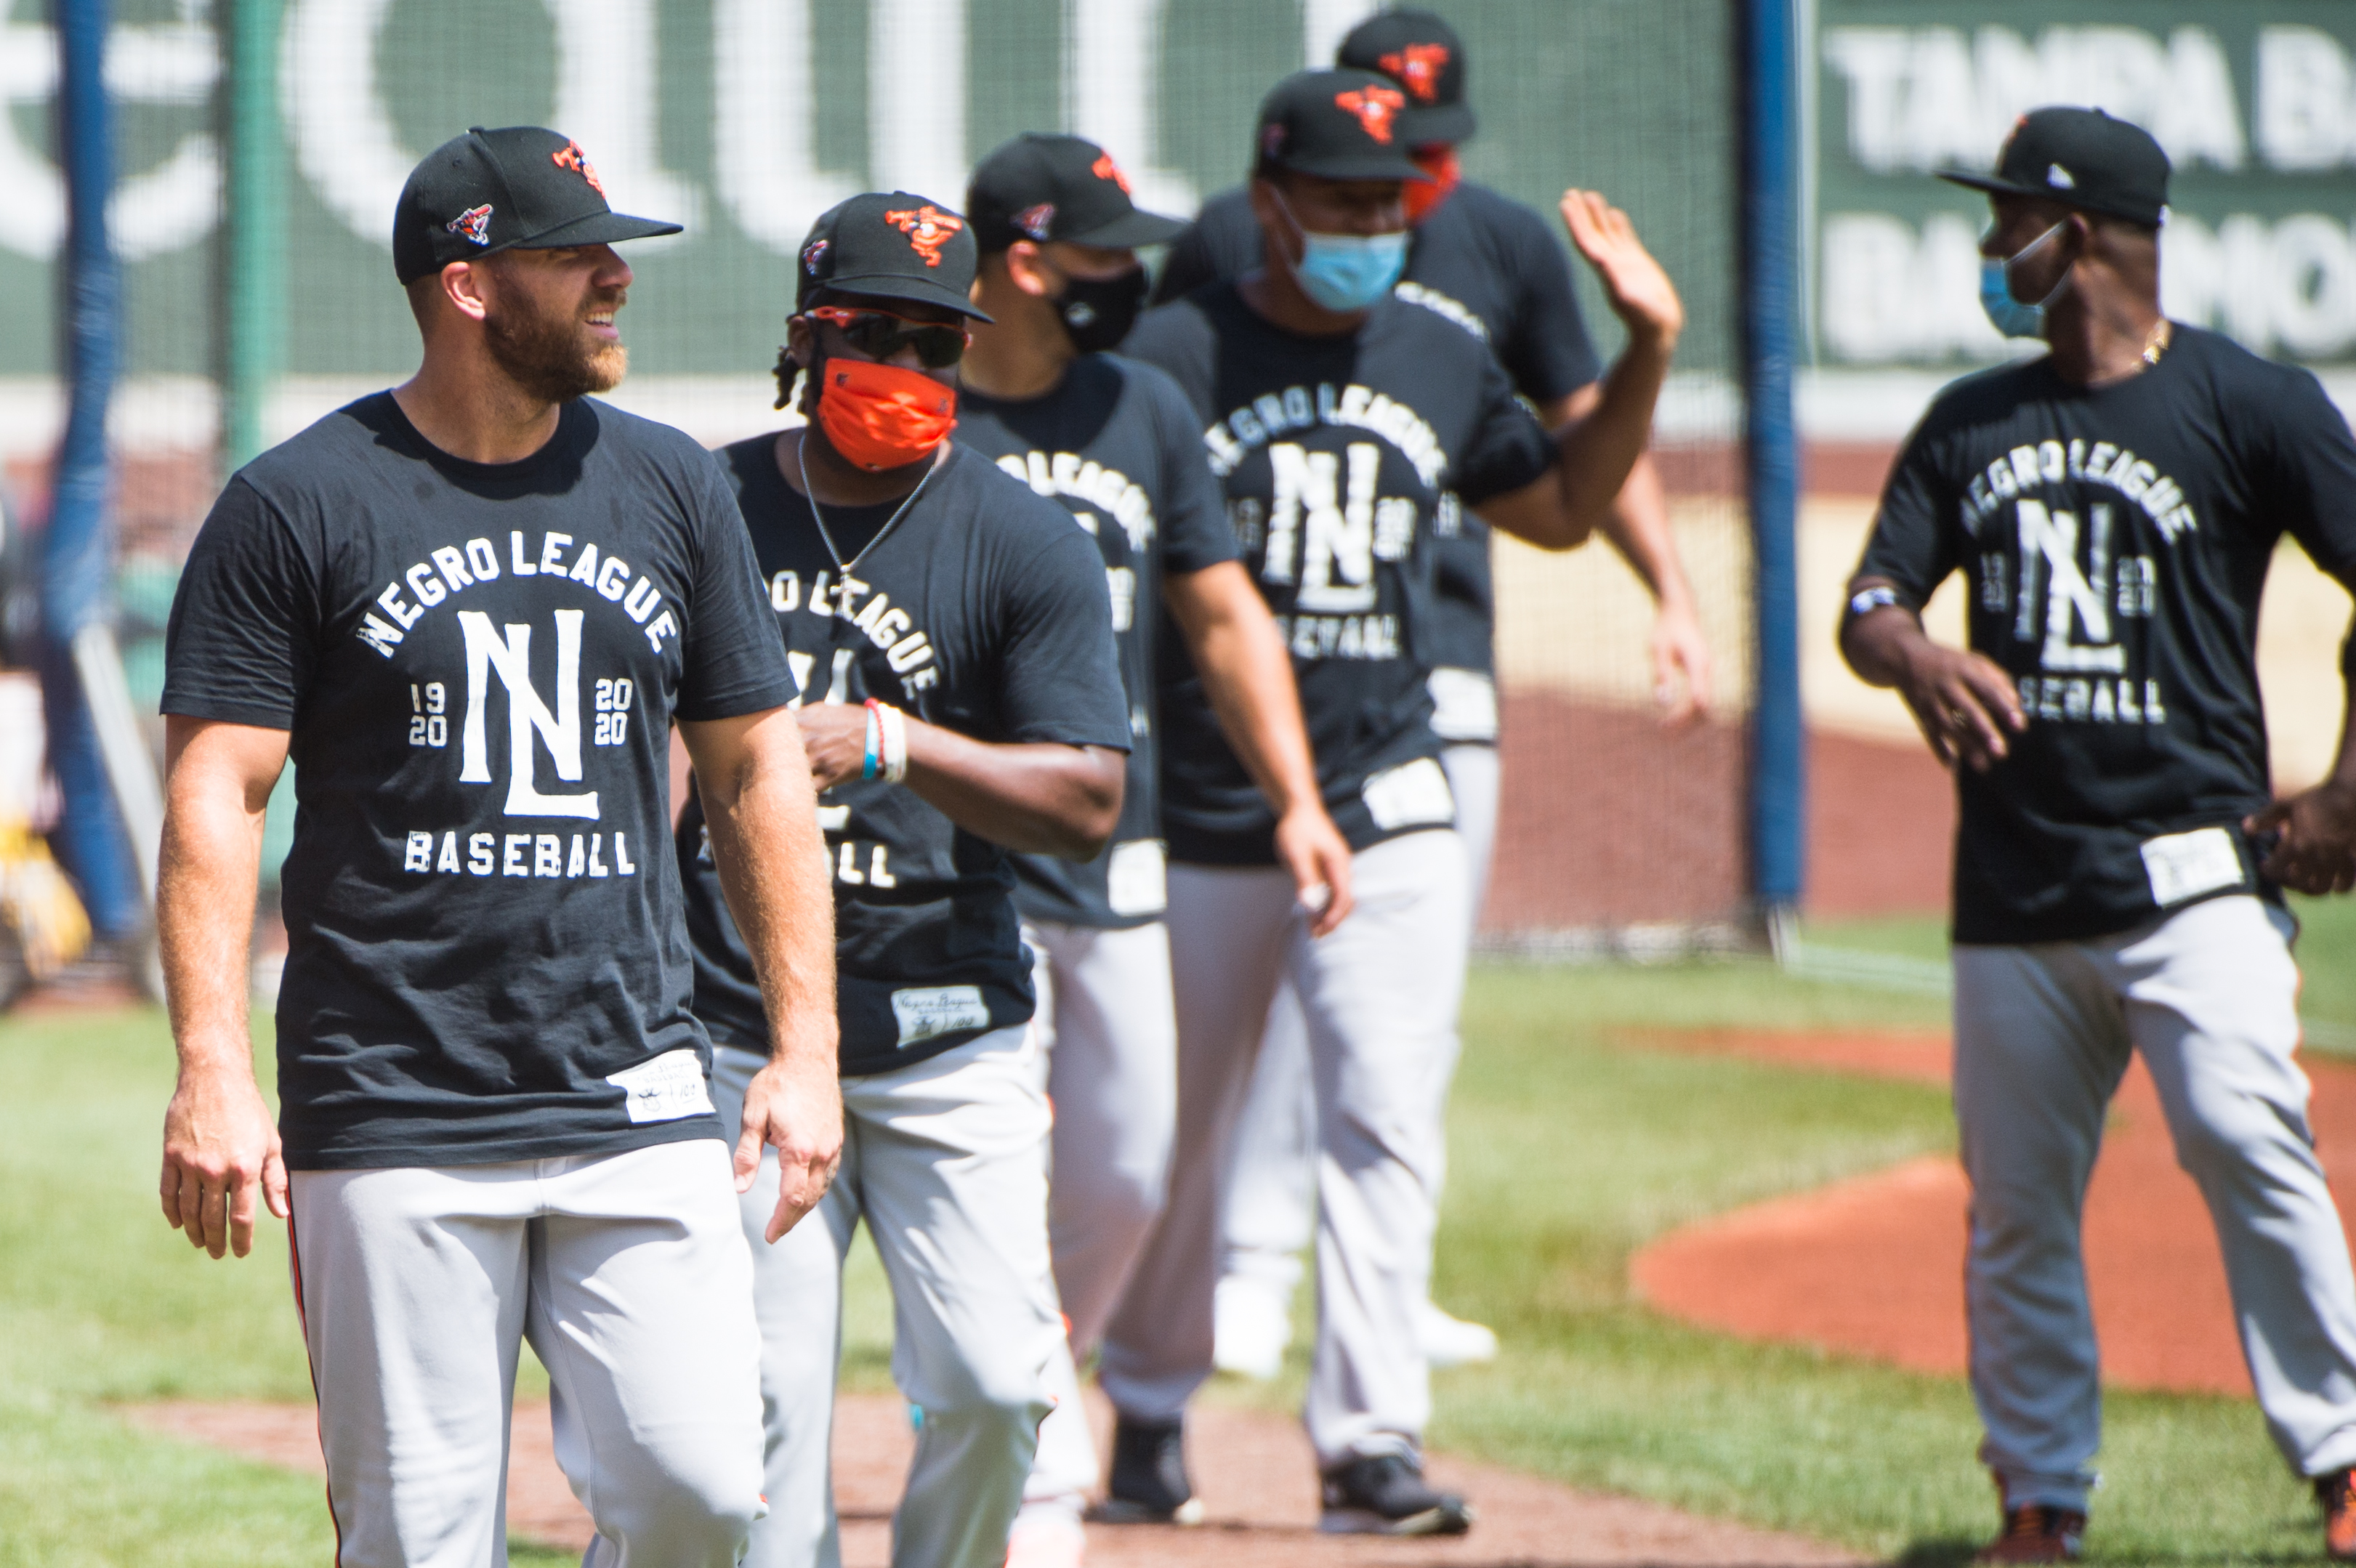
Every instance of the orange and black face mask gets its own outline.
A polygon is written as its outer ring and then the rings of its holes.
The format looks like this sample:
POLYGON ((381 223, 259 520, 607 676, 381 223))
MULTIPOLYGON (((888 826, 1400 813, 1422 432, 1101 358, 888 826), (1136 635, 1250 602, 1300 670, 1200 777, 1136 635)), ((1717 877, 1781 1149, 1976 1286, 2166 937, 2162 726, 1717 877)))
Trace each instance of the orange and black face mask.
POLYGON ((924 460, 946 440, 955 426, 956 390, 918 371, 884 364, 836 357, 822 361, 816 421, 838 453, 864 471, 881 473, 924 460))
POLYGON ((1410 225, 1419 224, 1443 203, 1460 182, 1461 171, 1455 145, 1442 143, 1418 147, 1411 154, 1412 161, 1431 178, 1428 181, 1407 180, 1402 187, 1403 204, 1410 225))

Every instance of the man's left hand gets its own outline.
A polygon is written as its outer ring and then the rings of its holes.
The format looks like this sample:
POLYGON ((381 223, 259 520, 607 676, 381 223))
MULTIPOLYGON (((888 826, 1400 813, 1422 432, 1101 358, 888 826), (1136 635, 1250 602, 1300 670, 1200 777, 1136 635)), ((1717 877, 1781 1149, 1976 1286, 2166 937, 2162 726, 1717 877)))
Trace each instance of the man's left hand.
POLYGON ((2332 780, 2281 801, 2244 820, 2244 828, 2254 835, 2279 829, 2280 839, 2259 869, 2264 875, 2295 891, 2312 895, 2344 893, 2356 886, 2356 783, 2332 780))
POLYGON ((1313 912, 1311 926, 1312 936, 1323 937, 1338 927, 1354 907, 1351 848, 1320 802, 1296 806, 1279 818, 1274 834, 1277 858, 1293 878, 1301 905, 1313 912))
POLYGON ((1689 602, 1671 602, 1660 605, 1651 630, 1648 643, 1655 680, 1655 700, 1666 726, 1678 727, 1706 715, 1711 701, 1712 657, 1697 613, 1689 602))
POLYGON ((780 1179, 778 1202, 765 1229, 766 1241, 773 1244, 819 1203, 841 1162, 843 1130, 840 1082, 833 1051, 811 1051, 774 1057, 751 1079, 746 1090, 740 1135, 734 1159, 736 1189, 748 1192, 758 1172, 764 1145, 776 1147, 780 1179))
POLYGON ((863 777, 868 713, 863 704, 830 703, 802 707, 796 715, 810 765, 814 785, 820 793, 845 782, 856 781, 863 777))

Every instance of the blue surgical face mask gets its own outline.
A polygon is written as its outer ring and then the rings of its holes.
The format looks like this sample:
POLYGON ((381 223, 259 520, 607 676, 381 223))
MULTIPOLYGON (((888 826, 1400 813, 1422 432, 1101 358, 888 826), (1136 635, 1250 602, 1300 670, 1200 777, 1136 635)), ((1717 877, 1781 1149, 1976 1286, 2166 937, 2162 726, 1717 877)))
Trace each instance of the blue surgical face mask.
POLYGON ((1305 229, 1291 214, 1280 191, 1275 193, 1279 204, 1303 240, 1303 256, 1291 269, 1303 292, 1322 308, 1340 315, 1365 311, 1390 292, 1404 272, 1409 240, 1408 232, 1363 236, 1317 234, 1305 229))
POLYGON ((2012 293, 2009 279, 2010 270, 2059 234, 2065 225, 2056 224, 2009 258, 1983 258, 1979 292, 1984 311, 1993 326, 2007 338, 2043 338, 2047 310, 2068 287, 2069 274, 2066 270, 2051 293, 2036 304, 2023 304, 2012 293))

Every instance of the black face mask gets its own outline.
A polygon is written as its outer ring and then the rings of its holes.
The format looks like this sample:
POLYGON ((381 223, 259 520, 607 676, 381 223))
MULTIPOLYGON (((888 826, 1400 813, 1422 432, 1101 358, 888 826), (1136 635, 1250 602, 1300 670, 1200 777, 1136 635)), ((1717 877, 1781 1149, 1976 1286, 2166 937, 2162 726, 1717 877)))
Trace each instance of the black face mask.
POLYGON ((1086 279, 1066 274, 1065 291, 1055 302, 1058 315, 1076 350, 1082 354, 1112 350, 1129 335, 1150 289, 1146 271, 1141 266, 1109 279, 1086 279))

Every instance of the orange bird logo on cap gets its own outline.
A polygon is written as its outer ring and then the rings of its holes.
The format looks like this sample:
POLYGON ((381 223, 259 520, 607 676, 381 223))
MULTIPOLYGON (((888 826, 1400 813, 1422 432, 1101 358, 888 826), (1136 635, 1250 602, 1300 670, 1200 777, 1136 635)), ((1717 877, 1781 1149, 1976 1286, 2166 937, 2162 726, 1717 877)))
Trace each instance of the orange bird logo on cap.
POLYGON ((1108 153, 1100 155, 1091 167, 1091 172, 1098 178, 1113 181, 1126 193, 1132 192, 1130 183, 1108 153))
POLYGON ((566 146, 552 153, 552 161, 559 166, 569 168, 580 175, 602 197, 605 189, 585 155, 575 141, 568 140, 566 146))
POLYGON ((1388 144, 1392 140, 1397 114, 1405 108, 1406 99, 1398 91, 1386 87, 1370 86, 1336 94, 1336 105, 1357 117, 1367 134, 1378 143, 1388 144))
POLYGON ((1410 43, 1398 51, 1380 57, 1378 63, 1387 73, 1401 80, 1419 101, 1429 104, 1436 100, 1439 80, 1449 60, 1450 51, 1445 45, 1410 43))
POLYGON ((923 257, 927 267, 937 267, 940 263, 940 248, 965 226, 956 216, 940 212, 928 203, 917 208, 884 212, 884 219, 905 233, 913 249, 923 257))

